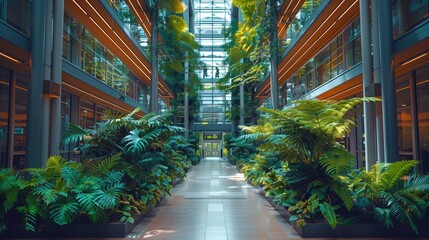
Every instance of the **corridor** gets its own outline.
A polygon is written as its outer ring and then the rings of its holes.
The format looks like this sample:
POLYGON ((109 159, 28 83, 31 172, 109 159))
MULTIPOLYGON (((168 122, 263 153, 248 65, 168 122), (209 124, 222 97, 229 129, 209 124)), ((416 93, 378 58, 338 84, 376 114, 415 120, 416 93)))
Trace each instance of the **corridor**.
POLYGON ((300 238, 293 228, 282 218, 256 189, 246 183, 242 174, 237 172, 236 168, 226 160, 219 158, 204 158, 199 165, 193 167, 185 181, 176 185, 170 196, 165 198, 157 208, 153 211, 129 234, 127 238, 190 240, 234 240, 293 239, 300 238))

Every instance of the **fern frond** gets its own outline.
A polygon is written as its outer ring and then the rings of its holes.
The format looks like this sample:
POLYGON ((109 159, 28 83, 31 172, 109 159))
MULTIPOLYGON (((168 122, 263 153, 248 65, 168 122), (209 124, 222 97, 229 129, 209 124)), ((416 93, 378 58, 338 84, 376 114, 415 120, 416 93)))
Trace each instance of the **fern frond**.
POLYGON ((385 171, 381 176, 383 184, 387 189, 390 189, 397 185, 398 181, 400 181, 402 177, 408 175, 418 163, 418 161, 414 160, 404 160, 388 164, 385 171))
POLYGON ((87 167, 89 172, 94 176, 101 176, 107 173, 111 170, 117 166, 122 158, 122 152, 121 154, 120 152, 113 155, 100 160, 90 160, 90 161, 86 163, 85 167, 87 167))
POLYGON ((89 136, 90 135, 89 131, 84 129, 81 127, 77 125, 70 124, 65 132, 65 137, 63 140, 63 145, 68 146, 66 145, 73 144, 77 144, 85 139, 85 137, 89 136))
POLYGON ((333 176, 337 176, 340 174, 349 172, 352 168, 355 158, 352 154, 345 149, 341 147, 334 147, 320 158, 320 163, 325 170, 328 175, 333 176))
POLYGON ((61 169, 67 161, 66 159, 61 156, 57 155, 55 155, 48 158, 46 164, 46 170, 51 171, 55 173, 60 173, 61 169))
POLYGON ((429 175, 423 175, 423 176, 412 174, 414 175, 409 176, 408 180, 404 183, 404 189, 408 189, 412 191, 422 191, 429 192, 429 175))
POLYGON ((36 225, 38 209, 37 208, 34 204, 27 204, 23 206, 20 206, 16 208, 19 213, 23 215, 23 225, 25 229, 26 230, 27 230, 35 232, 36 230, 36 225))
POLYGON ((382 224, 384 224, 387 228, 393 227, 392 215, 391 210, 390 208, 375 207, 371 212, 371 213, 374 217, 376 221, 382 224))
POLYGON ((32 194, 36 196, 41 196, 43 201, 48 205, 55 202, 61 197, 67 197, 68 195, 67 193, 60 190, 56 190, 54 184, 49 182, 44 183, 46 184, 40 185, 38 186, 33 189, 32 194))

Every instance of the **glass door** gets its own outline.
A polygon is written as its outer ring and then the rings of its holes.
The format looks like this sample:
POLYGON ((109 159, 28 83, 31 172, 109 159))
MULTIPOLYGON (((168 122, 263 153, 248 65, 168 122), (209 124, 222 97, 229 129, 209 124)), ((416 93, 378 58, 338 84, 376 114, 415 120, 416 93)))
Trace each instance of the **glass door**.
POLYGON ((221 157, 220 151, 221 151, 220 145, 220 141, 205 141, 204 145, 204 149, 205 157, 221 157))

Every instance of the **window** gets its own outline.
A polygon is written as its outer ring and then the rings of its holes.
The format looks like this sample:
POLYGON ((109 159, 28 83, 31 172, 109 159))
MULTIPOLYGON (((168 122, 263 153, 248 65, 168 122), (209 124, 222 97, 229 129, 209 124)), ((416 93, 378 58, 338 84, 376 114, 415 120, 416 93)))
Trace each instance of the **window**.
POLYGON ((4 68, 0 68, 0 167, 7 167, 8 163, 8 154, 9 156, 8 147, 8 141, 9 141, 8 137, 9 133, 8 131, 9 109, 10 85, 9 81, 10 77, 10 72, 4 68))

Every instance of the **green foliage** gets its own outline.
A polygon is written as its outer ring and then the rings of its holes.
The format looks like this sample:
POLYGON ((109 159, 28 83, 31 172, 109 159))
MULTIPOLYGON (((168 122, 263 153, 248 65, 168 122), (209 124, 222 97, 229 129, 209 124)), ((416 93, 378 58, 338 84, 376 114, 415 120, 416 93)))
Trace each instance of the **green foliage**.
POLYGON ((333 228, 335 228, 337 224, 337 221, 334 209, 331 205, 325 202, 320 205, 319 205, 321 213, 322 213, 325 218, 331 226, 333 228))
POLYGON ((5 231, 9 223, 14 216, 21 216, 24 229, 37 232, 45 231, 44 226, 48 225, 52 227, 78 222, 102 223, 118 221, 125 222, 134 222, 133 215, 146 212, 147 206, 155 206, 165 194, 172 189, 172 181, 177 178, 184 179, 186 170, 191 167, 191 158, 195 156, 195 152, 197 141, 189 142, 184 138, 176 135, 183 129, 169 125, 171 115, 147 115, 139 119, 134 119, 133 116, 138 110, 116 119, 108 119, 103 122, 97 123, 95 130, 87 130, 76 127, 71 127, 80 133, 86 133, 76 137, 66 138, 67 144, 75 144, 79 143, 78 148, 81 152, 81 163, 68 161, 60 156, 50 156, 44 168, 25 169, 19 172, 8 169, 0 169, 0 200, 4 203, 0 211, 0 230, 5 231))
POLYGON ((185 10, 185 8, 181 1, 182 0, 155 0, 158 1, 159 7, 162 9, 176 13, 183 13, 185 10))
MULTIPOLYGON (((408 226, 417 233, 417 220, 426 217, 429 195, 429 176, 410 175, 418 163, 414 160, 401 161, 393 163, 376 163, 368 172, 364 170, 353 170, 355 159, 345 148, 338 143, 338 139, 345 135, 353 125, 355 121, 346 114, 358 104, 364 101, 377 101, 373 98, 355 99, 339 101, 301 100, 294 103, 294 108, 283 110, 261 109, 267 116, 259 126, 242 127, 246 134, 237 139, 245 142, 258 149, 256 157, 248 156, 241 164, 237 163, 251 183, 263 186, 267 195, 273 196, 275 201, 280 205, 285 207, 295 215, 291 218, 298 226, 302 226, 309 221, 314 222, 327 221, 334 229, 338 224, 364 221, 373 221, 381 223, 389 227, 399 224, 408 226), (266 160, 274 157, 274 161, 267 164, 266 160)), ((229 144, 233 147, 233 142, 238 140, 229 140, 229 144)))
POLYGON ((426 211, 429 205, 427 199, 429 191, 429 176, 410 175, 414 168, 419 163, 414 160, 409 160, 392 163, 378 163, 371 167, 370 171, 367 172, 363 171, 358 173, 351 185, 356 197, 355 209, 361 213, 371 217, 376 221, 390 227, 397 223, 408 226, 417 233, 417 220, 426 216, 426 211))

